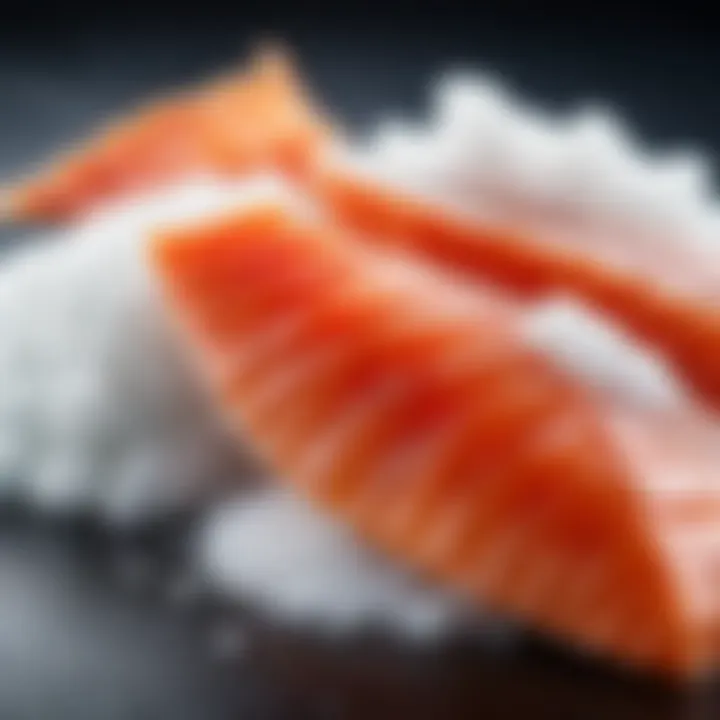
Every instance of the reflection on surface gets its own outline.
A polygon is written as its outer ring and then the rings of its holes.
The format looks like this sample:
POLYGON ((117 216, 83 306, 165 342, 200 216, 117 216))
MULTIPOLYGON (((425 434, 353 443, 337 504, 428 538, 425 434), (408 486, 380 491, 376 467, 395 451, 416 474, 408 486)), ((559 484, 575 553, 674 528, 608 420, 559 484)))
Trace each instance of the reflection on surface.
POLYGON ((476 646, 450 649, 430 656, 415 657, 390 653, 380 647, 368 647, 342 652, 320 648, 279 636, 264 645, 264 660, 283 687, 292 688, 305 702, 321 707, 326 706, 341 718, 454 718, 477 717, 507 719, 530 717, 635 720, 706 719, 717 717, 717 692, 708 687, 685 691, 671 690, 640 679, 623 679, 605 674, 596 667, 580 664, 532 641, 504 650, 476 646))
POLYGON ((136 720, 140 717, 171 717, 175 720, 222 720, 241 717, 263 720, 310 718, 434 719, 476 717, 503 720, 522 718, 600 720, 710 720, 720 715, 718 686, 679 691, 639 678, 617 677, 590 663, 582 663, 531 639, 487 638, 433 652, 394 648, 382 637, 335 645, 270 627, 244 615, 212 604, 167 606, 168 579, 177 576, 176 563, 181 545, 176 526, 169 533, 156 530, 120 544, 88 529, 39 527, 31 522, 2 516, 0 526, 0 717, 136 720), (146 582, 123 588, 109 569, 117 566, 112 559, 129 548, 142 553, 149 569, 146 582), (243 635, 242 651, 235 658, 219 660, 211 654, 208 640, 215 626, 236 622, 243 635))

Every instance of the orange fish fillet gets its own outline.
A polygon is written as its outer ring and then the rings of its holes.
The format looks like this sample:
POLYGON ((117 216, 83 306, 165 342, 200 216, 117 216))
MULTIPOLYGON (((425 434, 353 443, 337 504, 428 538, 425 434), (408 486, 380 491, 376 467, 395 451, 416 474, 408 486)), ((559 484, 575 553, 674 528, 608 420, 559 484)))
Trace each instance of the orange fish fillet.
POLYGON ((409 261, 375 254, 319 221, 297 219, 280 207, 267 205, 206 226, 165 232, 153 245, 153 257, 170 302, 190 336, 223 411, 242 437, 249 437, 277 472, 322 506, 354 526, 362 536, 393 555, 507 615, 589 651, 614 657, 620 662, 682 676, 707 671, 717 660, 718 583, 720 500, 717 431, 697 414, 665 415, 613 404, 577 385, 526 344, 519 329, 523 307, 490 290, 459 288, 434 269, 416 269, 409 261))
MULTIPOLYGON (((458 268, 479 279, 490 278, 527 297, 560 291, 574 293, 665 354, 685 380, 708 402, 720 406, 720 274, 717 263, 673 242, 659 242, 657 238, 643 237, 592 236, 589 231, 582 236, 556 232, 563 222, 556 223, 553 231, 532 233, 528 226, 509 227, 464 217, 439 205, 409 196, 338 165, 330 164, 320 172, 315 186, 319 196, 343 222, 368 232, 368 237, 384 244, 405 246, 443 266, 458 268)), ((522 208, 516 216, 522 221, 522 208)))
POLYGON ((267 166, 294 173, 302 170, 329 132, 329 127, 309 102, 287 58, 271 49, 258 55, 248 69, 222 78, 206 86, 156 102, 101 131, 78 149, 52 162, 26 181, 8 189, 2 201, 2 215, 15 220, 63 220, 91 209, 99 202, 197 172, 205 172, 235 175, 267 166))

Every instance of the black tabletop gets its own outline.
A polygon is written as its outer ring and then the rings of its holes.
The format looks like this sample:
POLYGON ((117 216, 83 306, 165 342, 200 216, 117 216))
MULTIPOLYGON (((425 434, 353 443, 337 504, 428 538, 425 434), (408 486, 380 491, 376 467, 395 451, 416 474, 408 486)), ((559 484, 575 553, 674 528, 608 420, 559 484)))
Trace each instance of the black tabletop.
MULTIPOLYGON (((169 589, 182 565, 183 519, 126 537, 109 536, 86 522, 48 523, 8 507, 0 513, 0 720, 196 720, 308 718, 498 718, 703 720, 720 716, 717 686, 679 690, 638 678, 623 677, 522 636, 512 643, 474 642, 433 651, 413 652, 373 638, 338 644, 264 625, 256 618, 208 601, 181 606, 168 602, 169 589), (223 630, 239 645, 230 658, 218 657, 216 637, 223 630), (146 573, 130 581, 120 569, 128 556, 141 559, 146 573)), ((677 9, 627 17, 604 5, 568 13, 526 10, 511 2, 503 12, 437 3, 319 7, 198 4, 192 9, 124 4, 120 7, 11 3, 0 26, 0 178, 25 167, 63 141, 78 135, 101 118, 161 88, 200 77, 241 57, 256 36, 276 36, 289 40, 320 96, 351 126, 359 128, 386 112, 413 113, 422 107, 427 78, 449 64, 471 62, 500 74, 527 96, 553 107, 566 107, 586 98, 616 103, 646 143, 668 147, 701 146, 713 157, 720 148, 720 102, 717 87, 720 47, 710 25, 677 9)), ((0 230, 0 243, 15 241, 20 231, 0 230)))

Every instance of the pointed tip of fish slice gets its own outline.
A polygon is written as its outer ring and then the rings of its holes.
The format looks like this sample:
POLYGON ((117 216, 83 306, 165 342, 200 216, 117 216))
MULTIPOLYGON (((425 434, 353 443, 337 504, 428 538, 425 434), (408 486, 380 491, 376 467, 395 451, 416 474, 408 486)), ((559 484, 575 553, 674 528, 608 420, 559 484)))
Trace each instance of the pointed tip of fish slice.
POLYGON ((34 221, 39 218, 35 218, 32 211, 29 207, 29 199, 21 187, 10 185, 0 186, 0 226, 7 226, 13 224, 22 224, 28 221, 34 221))
POLYGON ((295 56, 287 44, 279 39, 271 37, 262 39, 253 47, 250 57, 250 67, 255 73, 269 77, 289 79, 295 79, 297 64, 295 56))
POLYGON ((290 94, 295 94, 302 85, 295 58, 289 47, 279 40, 267 39, 252 46, 245 59, 237 62, 231 67, 220 73, 208 84, 200 83, 190 90, 201 92, 215 92, 224 90, 255 85, 274 85, 290 94))
POLYGON ((8 189, 0 187, 0 223, 5 224, 13 221, 15 214, 14 208, 15 202, 12 191, 8 189))
POLYGON ((117 121, 100 128, 89 137, 74 145, 71 152, 59 154, 34 172, 9 187, 0 218, 61 221, 80 215, 103 202, 147 190, 198 173, 209 173, 224 178, 237 178, 261 169, 274 168, 289 176, 303 176, 319 148, 332 134, 332 129, 302 81, 290 53, 281 43, 263 43, 242 67, 141 106, 117 121))

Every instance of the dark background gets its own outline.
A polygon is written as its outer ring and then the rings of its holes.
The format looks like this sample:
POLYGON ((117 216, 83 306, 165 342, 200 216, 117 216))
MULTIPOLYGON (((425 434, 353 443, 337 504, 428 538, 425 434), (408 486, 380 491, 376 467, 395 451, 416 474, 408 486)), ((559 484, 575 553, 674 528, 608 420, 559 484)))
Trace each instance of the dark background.
POLYGON ((612 3, 587 2, 566 7, 553 2, 373 2, 221 3, 210 0, 169 4, 131 2, 85 5, 71 0, 55 3, 37 1, 3 3, 0 30, 0 171, 19 166, 55 147, 58 140, 79 135, 97 119, 159 89, 204 76, 241 59, 257 37, 275 37, 289 41, 318 92, 347 122, 362 123, 387 110, 421 108, 427 79, 449 64, 470 61, 504 76, 526 95, 553 105, 573 104, 577 100, 603 99, 615 102, 642 136, 649 141, 673 144, 689 142, 714 149, 720 145, 720 103, 716 78, 720 64, 720 24, 684 3, 625 3, 631 7, 617 10, 612 3))
MULTIPOLYGON (((607 3, 587 3, 567 9, 548 3, 455 3, 221 4, 196 0, 190 7, 127 3, 121 5, 35 2, 5 4, 0 23, 0 179, 31 164, 64 141, 83 134, 94 122, 160 89, 203 77, 241 58, 259 36, 288 40, 318 93, 345 123, 360 129, 384 112, 421 110, 427 79, 446 65, 470 62, 501 74, 527 96, 552 106, 569 106, 581 100, 598 99, 615 103, 646 143, 667 147, 701 146, 714 158, 720 147, 720 36, 713 21, 684 4, 646 10, 640 5, 620 10, 607 3)), ((172 532, 154 528, 130 539, 109 538, 88 525, 44 524, 9 509, 0 514, 0 720, 216 720, 228 718, 495 718, 684 718, 702 720, 720 717, 717 687, 682 692, 637 679, 613 677, 599 668, 578 663, 528 638, 512 650, 471 646, 415 658, 377 642, 338 647, 265 628, 252 619, 243 619, 250 650, 232 663, 213 660, 208 651, 208 634, 229 616, 227 610, 207 603, 185 612, 166 608, 161 582, 136 582, 132 591, 116 582, 118 554, 140 553, 166 571, 174 567, 166 549, 172 532)), ((0 230, 0 244, 18 232, 0 230)))

